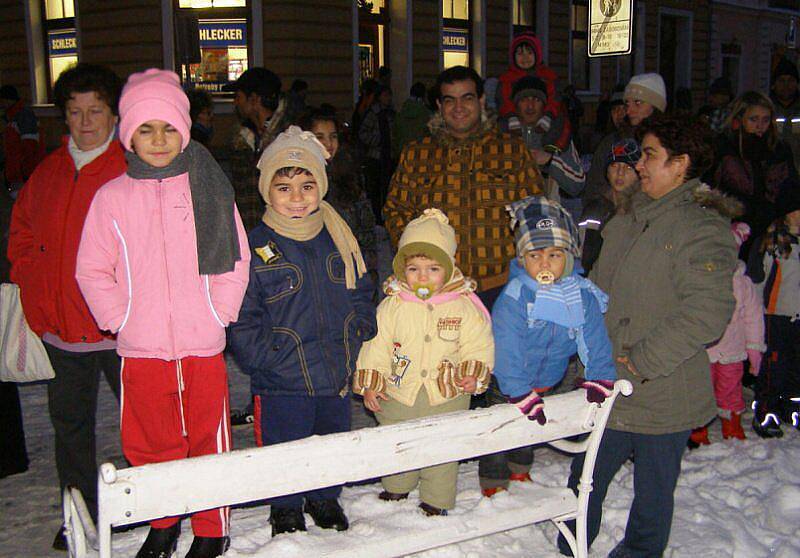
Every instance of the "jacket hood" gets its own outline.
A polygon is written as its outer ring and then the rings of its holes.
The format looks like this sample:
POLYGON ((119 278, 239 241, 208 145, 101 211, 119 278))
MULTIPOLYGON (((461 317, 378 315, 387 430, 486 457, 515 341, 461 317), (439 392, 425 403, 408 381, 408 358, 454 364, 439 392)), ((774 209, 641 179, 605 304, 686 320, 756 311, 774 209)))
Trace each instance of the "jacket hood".
MULTIPOLYGON (((477 284, 475 280, 464 276, 460 269, 454 268, 452 278, 435 294, 452 293, 464 294, 466 295, 475 292, 477 288, 477 284)), ((394 275, 390 275, 383 283, 383 292, 388 296, 393 296, 403 292, 414 294, 414 292, 406 282, 394 275)))
POLYGON ((721 215, 729 219, 733 219, 742 215, 744 211, 744 207, 742 203, 736 199, 726 195, 717 189, 713 189, 708 185, 698 180, 698 184, 692 189, 692 195, 695 202, 704 207, 716 210, 721 215))
POLYGON ((522 44, 527 44, 531 46, 534 51, 536 59, 534 68, 537 68, 542 65, 542 52, 541 43, 537 36, 531 32, 525 32, 516 36, 512 41, 509 48, 509 66, 516 69, 523 70, 516 65, 514 54, 518 46, 522 44))
POLYGON ((737 200, 728 196, 704 183, 698 178, 693 178, 661 198, 654 200, 642 192, 635 194, 633 201, 633 215, 645 215, 651 217, 662 212, 664 208, 685 204, 694 203, 702 207, 714 210, 726 219, 733 219, 743 214, 743 204, 737 200))
POLYGON ((440 112, 436 111, 429 121, 427 125, 432 137, 441 143, 447 146, 459 144, 480 138, 489 133, 495 133, 497 126, 497 118, 495 114, 484 108, 481 113, 480 124, 475 133, 469 137, 464 139, 458 139, 451 135, 446 128, 446 124, 440 112))

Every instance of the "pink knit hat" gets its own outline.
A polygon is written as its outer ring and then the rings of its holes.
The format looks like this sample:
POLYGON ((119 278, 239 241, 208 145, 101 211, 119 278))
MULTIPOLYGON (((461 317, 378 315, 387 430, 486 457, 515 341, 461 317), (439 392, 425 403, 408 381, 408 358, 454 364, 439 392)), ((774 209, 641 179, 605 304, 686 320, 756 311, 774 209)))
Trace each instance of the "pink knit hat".
POLYGON ((190 139, 190 103, 180 84, 178 75, 171 71, 152 68, 142 72, 130 75, 123 89, 119 103, 120 122, 119 126, 120 140, 126 149, 132 150, 131 139, 136 129, 142 124, 151 120, 162 120, 176 128, 182 137, 182 150, 188 146, 190 139))

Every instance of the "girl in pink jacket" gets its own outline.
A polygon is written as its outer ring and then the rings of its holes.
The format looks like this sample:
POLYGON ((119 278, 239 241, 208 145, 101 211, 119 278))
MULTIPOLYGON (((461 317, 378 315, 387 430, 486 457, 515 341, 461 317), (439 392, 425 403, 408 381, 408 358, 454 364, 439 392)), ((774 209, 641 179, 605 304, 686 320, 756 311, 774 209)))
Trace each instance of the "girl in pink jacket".
MULTIPOLYGON (((758 375, 763 353, 767 349, 764 340, 764 307, 756 288, 750 278, 745 275, 745 264, 739 260, 733 279, 733 287, 736 304, 731 320, 723 336, 718 343, 707 349, 710 362, 713 385, 724 439, 734 438, 745 440, 745 435, 741 425, 740 417, 745 408, 745 404, 742 393, 742 379, 744 371, 744 361, 749 361, 749 370, 752 375, 758 375)), ((750 228, 746 223, 732 223, 731 229, 739 247, 750 236, 750 228)), ((694 442, 693 447, 710 443, 706 426, 693 430, 690 443, 694 442)))
MULTIPOLYGON (((225 346, 225 326, 236 319, 248 283, 250 251, 229 181, 205 148, 190 139, 189 102, 174 72, 152 69, 130 76, 120 98, 120 139, 127 151, 128 171, 99 189, 88 212, 77 257, 76 279, 99 327, 117 334, 117 349, 122 359, 121 437, 124 454, 134 466, 230 451, 230 434, 227 377, 222 352, 225 346)), ((228 546, 228 508, 198 512, 191 517, 195 537, 187 557, 196 558, 222 555, 228 546)), ((151 530, 137 557, 169 556, 175 550, 179 533, 178 516, 151 521, 151 530)))

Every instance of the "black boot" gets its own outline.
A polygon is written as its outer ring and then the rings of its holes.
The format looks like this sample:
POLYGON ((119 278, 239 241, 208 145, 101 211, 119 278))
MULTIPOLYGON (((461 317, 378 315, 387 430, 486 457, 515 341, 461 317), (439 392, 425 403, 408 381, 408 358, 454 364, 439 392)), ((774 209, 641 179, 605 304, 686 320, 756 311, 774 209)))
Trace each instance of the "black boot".
POLYGON ((339 531, 347 530, 349 526, 348 520, 342 508, 336 499, 327 499, 323 500, 306 500, 304 511, 310 514, 316 525, 324 529, 335 529, 339 531))
POLYGON ((771 411, 761 402, 754 401, 752 406, 754 411, 754 417, 752 423, 753 430, 759 436, 763 438, 781 438, 783 435, 780 425, 780 419, 777 414, 771 411))
POLYGON ((224 555, 230 545, 230 538, 226 536, 224 537, 205 537, 195 536, 191 546, 184 558, 216 558, 224 555))
POLYGON ((280 508, 272 507, 269 520, 272 527, 272 537, 282 533, 291 533, 297 531, 306 531, 305 520, 301 508, 280 508))
POLYGON ((436 516, 444 516, 448 515, 447 510, 436 507, 431 505, 424 502, 419 503, 419 507, 423 512, 427 516, 431 517, 436 516))
POLYGON ((62 526, 56 534, 52 546, 53 549, 57 551, 68 551, 68 546, 67 541, 65 535, 65 528, 62 526))
POLYGON ((380 500, 387 501, 399 501, 404 500, 408 498, 409 493, 395 493, 383 490, 378 496, 380 500))
POLYGON ((180 523, 178 522, 172 526, 162 529, 151 527, 147 537, 143 545, 137 554, 135 558, 170 558, 176 550, 177 542, 180 532, 180 523))
POLYGON ((800 430, 800 397, 785 397, 782 401, 782 411, 781 416, 783 423, 796 429, 800 430))

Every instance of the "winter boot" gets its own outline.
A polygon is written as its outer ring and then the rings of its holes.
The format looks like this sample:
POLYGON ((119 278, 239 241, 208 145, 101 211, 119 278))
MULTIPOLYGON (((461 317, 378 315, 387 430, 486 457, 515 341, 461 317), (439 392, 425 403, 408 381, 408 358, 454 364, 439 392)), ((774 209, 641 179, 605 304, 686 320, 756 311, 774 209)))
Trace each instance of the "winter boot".
POLYGON ((447 510, 442 509, 431 505, 424 502, 419 503, 419 507, 425 515, 430 517, 435 516, 444 516, 448 515, 447 510))
POLYGON ((205 537, 195 536, 191 546, 184 558, 216 558, 224 555, 230 545, 230 538, 226 536, 224 537, 205 537))
POLYGON ((532 482, 532 480, 529 473, 525 472, 526 473, 512 473, 509 477, 509 481, 524 482, 532 482))
POLYGON ((689 440, 687 442, 687 447, 691 450, 697 449, 701 445, 710 445, 710 441, 708 437, 708 431, 706 425, 692 430, 689 440))
POLYGON ((380 500, 387 501, 399 501, 407 499, 409 494, 407 493, 395 493, 384 490, 378 496, 380 500))
POLYGON ((720 417, 722 428, 723 439, 728 439, 735 438, 741 440, 745 440, 746 438, 745 434, 741 425, 741 415, 737 413, 731 412, 730 419, 720 417))
POLYGON ((791 397, 783 400, 782 411, 782 419, 784 423, 796 429, 800 430, 800 397, 791 397))
POLYGON ((321 500, 306 500, 304 511, 309 513, 317 526, 324 529, 334 529, 338 531, 343 531, 347 530, 349 526, 349 522, 342 508, 336 499, 325 499, 321 500))
POLYGON ((57 551, 68 551, 68 545, 65 534, 65 530, 64 526, 61 526, 54 539, 52 544, 52 548, 57 551))
POLYGON ((765 405, 754 400, 752 407, 754 411, 754 416, 752 426, 757 435, 763 438, 781 438, 783 435, 780 425, 780 418, 774 413, 765 408, 765 405))
POLYGON ((284 533, 290 533, 298 531, 306 531, 305 519, 301 508, 287 508, 273 507, 271 510, 269 521, 272 526, 272 536, 274 537, 279 534, 284 533))
POLYGON ((173 525, 164 529, 151 527, 147 537, 143 545, 137 553, 136 558, 171 558, 177 547, 177 542, 180 532, 180 523, 178 522, 173 525))
POLYGON ((487 498, 491 498, 496 494, 507 490, 506 488, 501 486, 496 486, 498 487, 484 488, 481 489, 482 495, 487 498))

